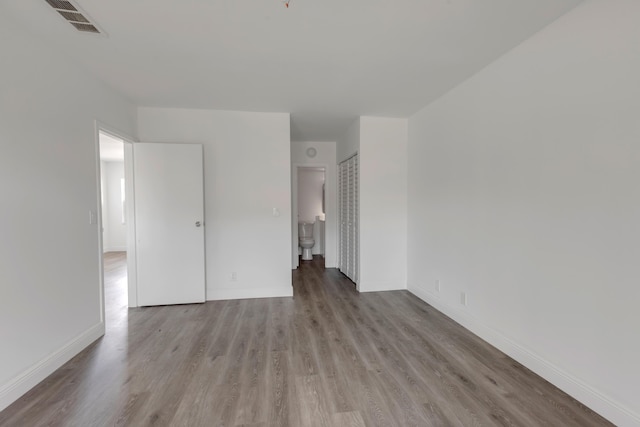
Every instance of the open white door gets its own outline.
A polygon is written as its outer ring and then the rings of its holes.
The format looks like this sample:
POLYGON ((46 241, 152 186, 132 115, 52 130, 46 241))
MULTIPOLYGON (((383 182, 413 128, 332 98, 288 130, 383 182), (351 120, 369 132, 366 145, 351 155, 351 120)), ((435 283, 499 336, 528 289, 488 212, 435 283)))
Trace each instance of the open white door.
POLYGON ((137 251, 137 287, 138 305, 142 306, 197 303, 205 301, 204 215, 203 186, 203 146, 193 144, 136 143, 134 147, 134 170, 135 216, 137 251))

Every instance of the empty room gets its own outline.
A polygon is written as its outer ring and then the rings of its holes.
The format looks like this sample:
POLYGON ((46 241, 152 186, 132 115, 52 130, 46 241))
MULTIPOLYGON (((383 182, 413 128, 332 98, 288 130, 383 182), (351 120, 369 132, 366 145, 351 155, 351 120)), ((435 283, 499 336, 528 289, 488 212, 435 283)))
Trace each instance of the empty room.
POLYGON ((640 427, 640 191, 640 3, 636 0, 425 0, 419 1, 203 0, 2 0, 0 10, 0 426, 619 426, 640 427))

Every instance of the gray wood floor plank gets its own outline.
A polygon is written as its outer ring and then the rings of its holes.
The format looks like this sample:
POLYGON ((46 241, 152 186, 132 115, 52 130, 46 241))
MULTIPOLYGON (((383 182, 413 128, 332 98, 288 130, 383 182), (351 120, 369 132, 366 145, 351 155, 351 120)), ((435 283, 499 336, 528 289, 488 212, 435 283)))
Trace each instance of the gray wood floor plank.
POLYGON ((359 411, 352 411, 350 412, 346 412, 336 413, 332 415, 333 426, 338 427, 365 427, 365 423, 359 411))
POLYGON ((0 426, 268 426, 607 426, 609 422, 406 291, 359 294, 351 282, 334 269, 324 269, 321 258, 303 262, 293 274, 294 298, 281 298, 206 302, 205 304, 128 309, 126 303, 126 259, 124 253, 108 253, 105 257, 105 289, 107 333, 0 414, 0 426))

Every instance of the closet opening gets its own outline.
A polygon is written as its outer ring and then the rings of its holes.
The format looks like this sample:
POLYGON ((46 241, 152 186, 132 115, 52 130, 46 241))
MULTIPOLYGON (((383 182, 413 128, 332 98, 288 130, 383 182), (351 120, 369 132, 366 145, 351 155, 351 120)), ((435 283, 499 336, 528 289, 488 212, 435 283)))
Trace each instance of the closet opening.
POLYGON ((345 275, 356 285, 356 289, 359 289, 359 202, 359 162, 358 153, 340 163, 338 169, 338 268, 345 275))

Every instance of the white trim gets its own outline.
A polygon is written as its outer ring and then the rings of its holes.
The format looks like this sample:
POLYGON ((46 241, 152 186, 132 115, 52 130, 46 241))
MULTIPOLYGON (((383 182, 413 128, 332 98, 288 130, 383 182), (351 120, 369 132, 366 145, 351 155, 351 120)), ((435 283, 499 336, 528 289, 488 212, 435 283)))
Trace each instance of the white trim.
POLYGON ((98 262, 99 280, 98 284, 100 311, 100 321, 104 326, 105 318, 104 278, 104 246, 103 237, 102 198, 102 181, 100 147, 100 138, 101 126, 100 124, 96 119, 94 128, 96 167, 97 204, 96 212, 97 218, 98 248, 98 262))
POLYGON ((137 288, 137 252, 136 239, 135 216, 135 203, 133 157, 133 142, 124 140, 124 174, 125 178, 126 210, 127 245, 126 249, 127 255, 127 270, 128 292, 128 307, 138 307, 137 288))
POLYGON ((376 282, 364 281, 360 280, 359 287, 359 292, 365 293, 368 292, 378 292, 400 290, 405 290, 407 289, 406 285, 398 285, 403 282, 401 280, 395 281, 391 283, 385 282, 376 282))
POLYGON ((634 413, 631 409, 607 396, 538 355, 534 351, 519 344, 498 331, 481 322, 469 313, 446 304, 434 294, 417 287, 409 285, 408 290, 417 297, 429 304, 482 339, 486 341, 576 399, 615 424, 621 426, 640 426, 640 414, 634 413))
POLYGON ((0 387, 0 412, 7 407, 79 353, 105 333, 105 326, 104 322, 100 322, 79 335, 68 342, 63 346, 50 354, 0 387))
POLYGON ((207 289, 207 301, 222 300, 245 299, 265 298, 288 297, 293 297, 293 287, 289 285, 283 287, 263 288, 231 289, 207 289))

